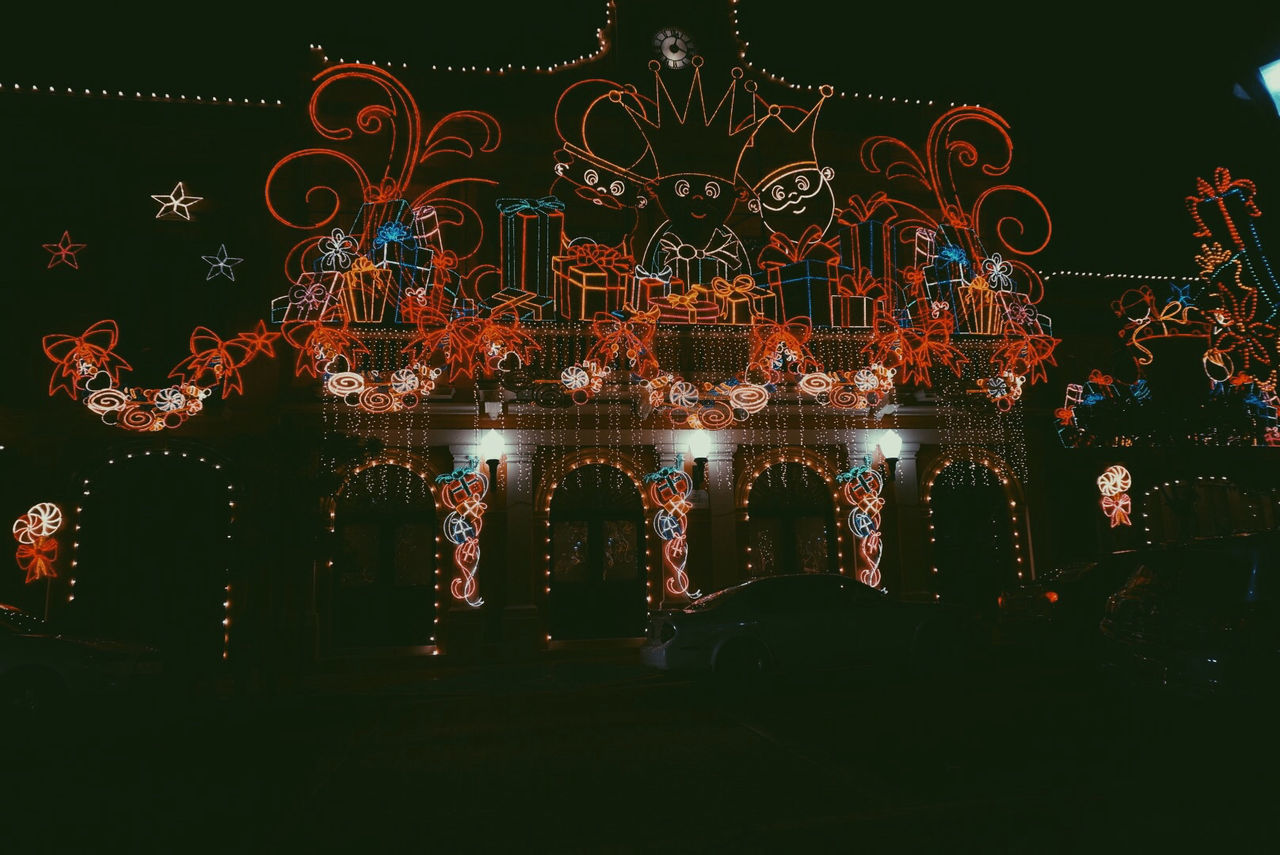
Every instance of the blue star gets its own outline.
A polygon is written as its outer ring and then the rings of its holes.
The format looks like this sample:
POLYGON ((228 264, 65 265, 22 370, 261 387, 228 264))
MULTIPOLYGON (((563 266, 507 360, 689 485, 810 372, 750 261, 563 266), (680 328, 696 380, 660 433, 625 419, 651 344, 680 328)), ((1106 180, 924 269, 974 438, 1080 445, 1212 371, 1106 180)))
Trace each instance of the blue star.
POLYGON ((1191 285, 1180 286, 1172 283, 1170 284, 1172 298, 1182 305, 1186 306, 1190 305, 1192 299, 1190 293, 1191 285))
POLYGON ((206 282, 218 275, 223 275, 235 282, 235 278, 232 267, 241 262, 243 258, 228 257, 225 245, 220 245, 218 254, 214 256, 202 256, 203 260, 211 265, 210 269, 206 277, 206 282))

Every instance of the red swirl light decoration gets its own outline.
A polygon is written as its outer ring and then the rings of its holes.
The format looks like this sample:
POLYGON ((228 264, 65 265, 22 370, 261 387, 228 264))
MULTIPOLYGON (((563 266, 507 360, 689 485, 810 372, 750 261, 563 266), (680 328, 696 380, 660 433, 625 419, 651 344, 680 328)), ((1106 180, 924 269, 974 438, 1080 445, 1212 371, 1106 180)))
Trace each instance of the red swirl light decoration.
MULTIPOLYGON (((468 159, 498 149, 502 132, 496 119, 483 111, 463 110, 447 114, 426 131, 416 100, 402 82, 382 68, 357 64, 340 64, 325 69, 314 77, 315 87, 307 108, 313 127, 321 137, 344 146, 303 148, 288 155, 275 164, 266 178, 265 199, 269 212, 278 222, 300 230, 323 230, 343 211, 354 212, 361 202, 384 202, 402 198, 409 200, 411 208, 434 206, 440 214, 440 227, 476 233, 476 243, 466 253, 451 245, 457 258, 465 259, 476 253, 483 239, 483 221, 473 207, 450 195, 458 186, 475 183, 496 185, 492 179, 469 177, 450 178, 413 193, 414 170, 440 156, 455 155, 468 159), (287 214, 273 198, 286 183, 283 173, 296 171, 309 178, 326 170, 337 172, 332 179, 322 179, 304 192, 302 200, 305 213, 287 214), (355 101, 360 88, 371 88, 380 102, 364 104, 350 120, 331 125, 322 115, 321 105, 331 93, 337 103, 355 101), (373 172, 364 168, 361 157, 380 143, 381 155, 372 157, 379 164, 373 172)), ((300 241, 287 255, 285 271, 292 283, 311 270, 322 254, 320 242, 331 235, 322 231, 300 241)), ((353 235, 361 247, 370 245, 366 235, 353 235)))
POLYGON ((650 498, 658 508, 653 521, 655 531, 663 542, 662 556, 667 575, 665 587, 670 594, 677 597, 697 597, 699 592, 689 593, 690 579, 686 571, 688 552, 687 530, 688 526, 687 514, 692 506, 689 498, 692 488, 692 479, 682 470, 683 456, 677 455, 675 466, 662 468, 645 476, 645 482, 649 484, 650 498))
POLYGON ((1110 520, 1111 526, 1130 525, 1131 500, 1128 494, 1131 484, 1131 475, 1125 466, 1117 464, 1109 467, 1098 477, 1097 484, 1101 494, 1101 507, 1110 520))

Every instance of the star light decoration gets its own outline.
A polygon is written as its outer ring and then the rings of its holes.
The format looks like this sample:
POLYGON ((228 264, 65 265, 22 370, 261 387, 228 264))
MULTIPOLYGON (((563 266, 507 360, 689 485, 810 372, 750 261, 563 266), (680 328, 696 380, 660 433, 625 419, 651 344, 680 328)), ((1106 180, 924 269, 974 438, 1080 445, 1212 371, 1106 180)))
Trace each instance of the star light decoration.
POLYGON ((72 242, 68 231, 64 230, 59 241, 53 244, 42 244, 43 248, 51 253, 51 258, 46 269, 52 268, 60 264, 65 264, 73 268, 78 269, 76 253, 85 248, 86 244, 72 242))
POLYGON ((156 216, 157 219, 168 217, 180 217, 188 221, 191 219, 190 212, 190 207, 205 197, 188 196, 180 180, 169 194, 153 194, 150 198, 161 203, 161 207, 156 216))
POLYGON ((202 260, 211 265, 205 281, 220 275, 235 281, 233 267, 242 262, 242 258, 228 256, 225 244, 219 246, 218 254, 213 256, 202 256, 202 260))

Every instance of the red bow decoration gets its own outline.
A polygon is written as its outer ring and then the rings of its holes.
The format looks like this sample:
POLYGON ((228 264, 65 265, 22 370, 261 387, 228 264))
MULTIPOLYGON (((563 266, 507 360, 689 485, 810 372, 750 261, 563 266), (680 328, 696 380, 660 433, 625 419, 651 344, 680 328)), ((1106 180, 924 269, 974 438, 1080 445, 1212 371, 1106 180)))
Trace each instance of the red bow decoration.
POLYGON ((1092 369, 1087 378, 1087 382, 1094 384, 1109 386, 1113 384, 1114 380, 1112 376, 1104 374, 1098 369, 1092 369))
POLYGON ((358 356, 370 353, 363 342, 349 330, 345 313, 339 305, 329 307, 320 320, 286 322, 282 329, 282 337, 299 352, 294 372, 299 376, 305 374, 317 378, 320 369, 336 358, 341 357, 350 365, 354 365, 358 356), (327 326, 325 320, 341 320, 340 326, 327 326))
POLYGON ((1101 506, 1104 512, 1111 520, 1111 527, 1131 524, 1129 516, 1131 509, 1131 501, 1128 493, 1122 493, 1112 496, 1102 496, 1101 501, 1101 506))
POLYGON ((659 310, 655 308, 645 313, 633 313, 629 317, 621 318, 611 312, 599 312, 594 315, 591 332, 596 341, 586 355, 586 361, 606 365, 610 364, 621 354, 637 375, 646 378, 656 375, 660 365, 654 353, 654 339, 659 310))
POLYGON ((876 298, 886 298, 888 293, 884 283, 873 275, 866 267, 858 269, 856 273, 845 273, 840 276, 837 285, 837 293, 841 296, 864 296, 876 298))
POLYGON ((820 370, 820 364, 807 346, 812 334, 811 321, 806 317, 793 318, 784 323, 776 322, 758 315, 752 315, 750 365, 776 378, 780 373, 773 368, 774 358, 780 350, 789 354, 792 362, 789 370, 801 374, 820 370))
POLYGON ((56 578, 57 574, 53 566, 57 558, 58 544, 54 538, 45 536, 36 536, 31 543, 19 543, 16 552, 16 558, 19 568, 26 572, 25 582, 30 583, 43 577, 56 578))
POLYGON ((1001 370, 1019 376, 1024 376, 1031 385, 1047 380, 1046 365, 1056 365, 1054 351, 1061 340, 1047 335, 1006 335, 1005 339, 991 357, 991 363, 1001 370))
POLYGON ((881 210, 888 212, 880 221, 884 223, 891 223, 897 216, 897 211, 885 192, 879 190, 864 201, 859 195, 853 195, 849 197, 846 209, 839 214, 838 222, 843 225, 854 226, 873 219, 881 210))
POLYGON ((103 320, 91 325, 81 336, 45 335, 42 341, 44 351, 47 357, 57 364, 50 381, 50 395, 55 395, 60 388, 75 400, 77 385, 99 371, 106 371, 113 386, 118 385, 120 370, 131 370, 131 366, 113 352, 118 340, 118 328, 114 320, 103 320))
POLYGON ((274 357, 274 342, 282 334, 267 331, 264 322, 260 320, 255 330, 237 335, 224 343, 214 331, 202 326, 194 328, 189 341, 191 356, 181 362, 169 373, 169 377, 180 379, 197 386, 212 386, 222 381, 222 397, 243 392, 240 369, 261 352, 274 357))
POLYGON ((426 363, 437 348, 443 351, 446 363, 450 368, 450 383, 461 377, 474 378, 477 368, 488 378, 501 368, 499 363, 513 353, 522 364, 527 364, 541 347, 521 326, 517 308, 508 305, 496 309, 487 317, 466 316, 450 319, 440 328, 427 330, 420 327, 418 333, 402 350, 417 362, 426 363))
POLYGON ((432 259, 432 283, 442 289, 449 285, 449 271, 454 270, 458 264, 458 258, 455 252, 448 250, 441 250, 434 253, 432 259))
POLYGON ((1232 237, 1237 246, 1244 246, 1241 238, 1226 211, 1224 197, 1233 190, 1240 190, 1243 195, 1243 203, 1250 216, 1257 217, 1262 214, 1254 201, 1256 193, 1256 185, 1248 179, 1232 179, 1228 168, 1219 167, 1215 169, 1212 183, 1200 178, 1196 178, 1196 186, 1199 196, 1186 196, 1186 205, 1197 226, 1197 230, 1192 235, 1196 237, 1208 237, 1213 233, 1205 224, 1199 212, 1199 203, 1209 201, 1217 202, 1232 237))
POLYGON ((825 261, 838 259, 838 252, 831 243, 822 241, 822 229, 816 225, 809 225, 797 241, 793 241, 781 232, 771 233, 769 242, 759 252, 757 258, 758 265, 763 269, 778 268, 803 260, 814 258, 825 261))
POLYGON ((969 358, 949 342, 955 321, 947 314, 936 318, 928 318, 910 327, 904 327, 884 312, 884 301, 877 301, 873 329, 873 337, 862 350, 870 353, 871 361, 899 370, 903 384, 915 382, 925 386, 931 386, 930 368, 936 363, 947 367, 958 377, 969 358))

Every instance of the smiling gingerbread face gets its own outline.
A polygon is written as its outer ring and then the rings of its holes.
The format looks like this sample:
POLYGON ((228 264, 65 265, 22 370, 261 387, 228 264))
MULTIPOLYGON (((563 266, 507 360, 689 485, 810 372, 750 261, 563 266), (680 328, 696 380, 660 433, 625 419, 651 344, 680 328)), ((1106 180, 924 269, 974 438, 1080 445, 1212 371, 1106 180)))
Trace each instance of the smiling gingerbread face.
POLYGON ((678 173, 663 178, 657 182, 655 189, 660 206, 670 222, 670 229, 687 242, 699 246, 706 244, 716 229, 723 225, 732 211, 736 201, 736 194, 732 181, 711 175, 696 173, 678 173))
POLYGON ((613 246, 631 235, 637 224, 637 211, 648 204, 648 194, 640 184, 617 169, 561 149, 558 153, 554 170, 557 176, 549 192, 564 201, 566 227, 576 236, 588 237, 613 246))

